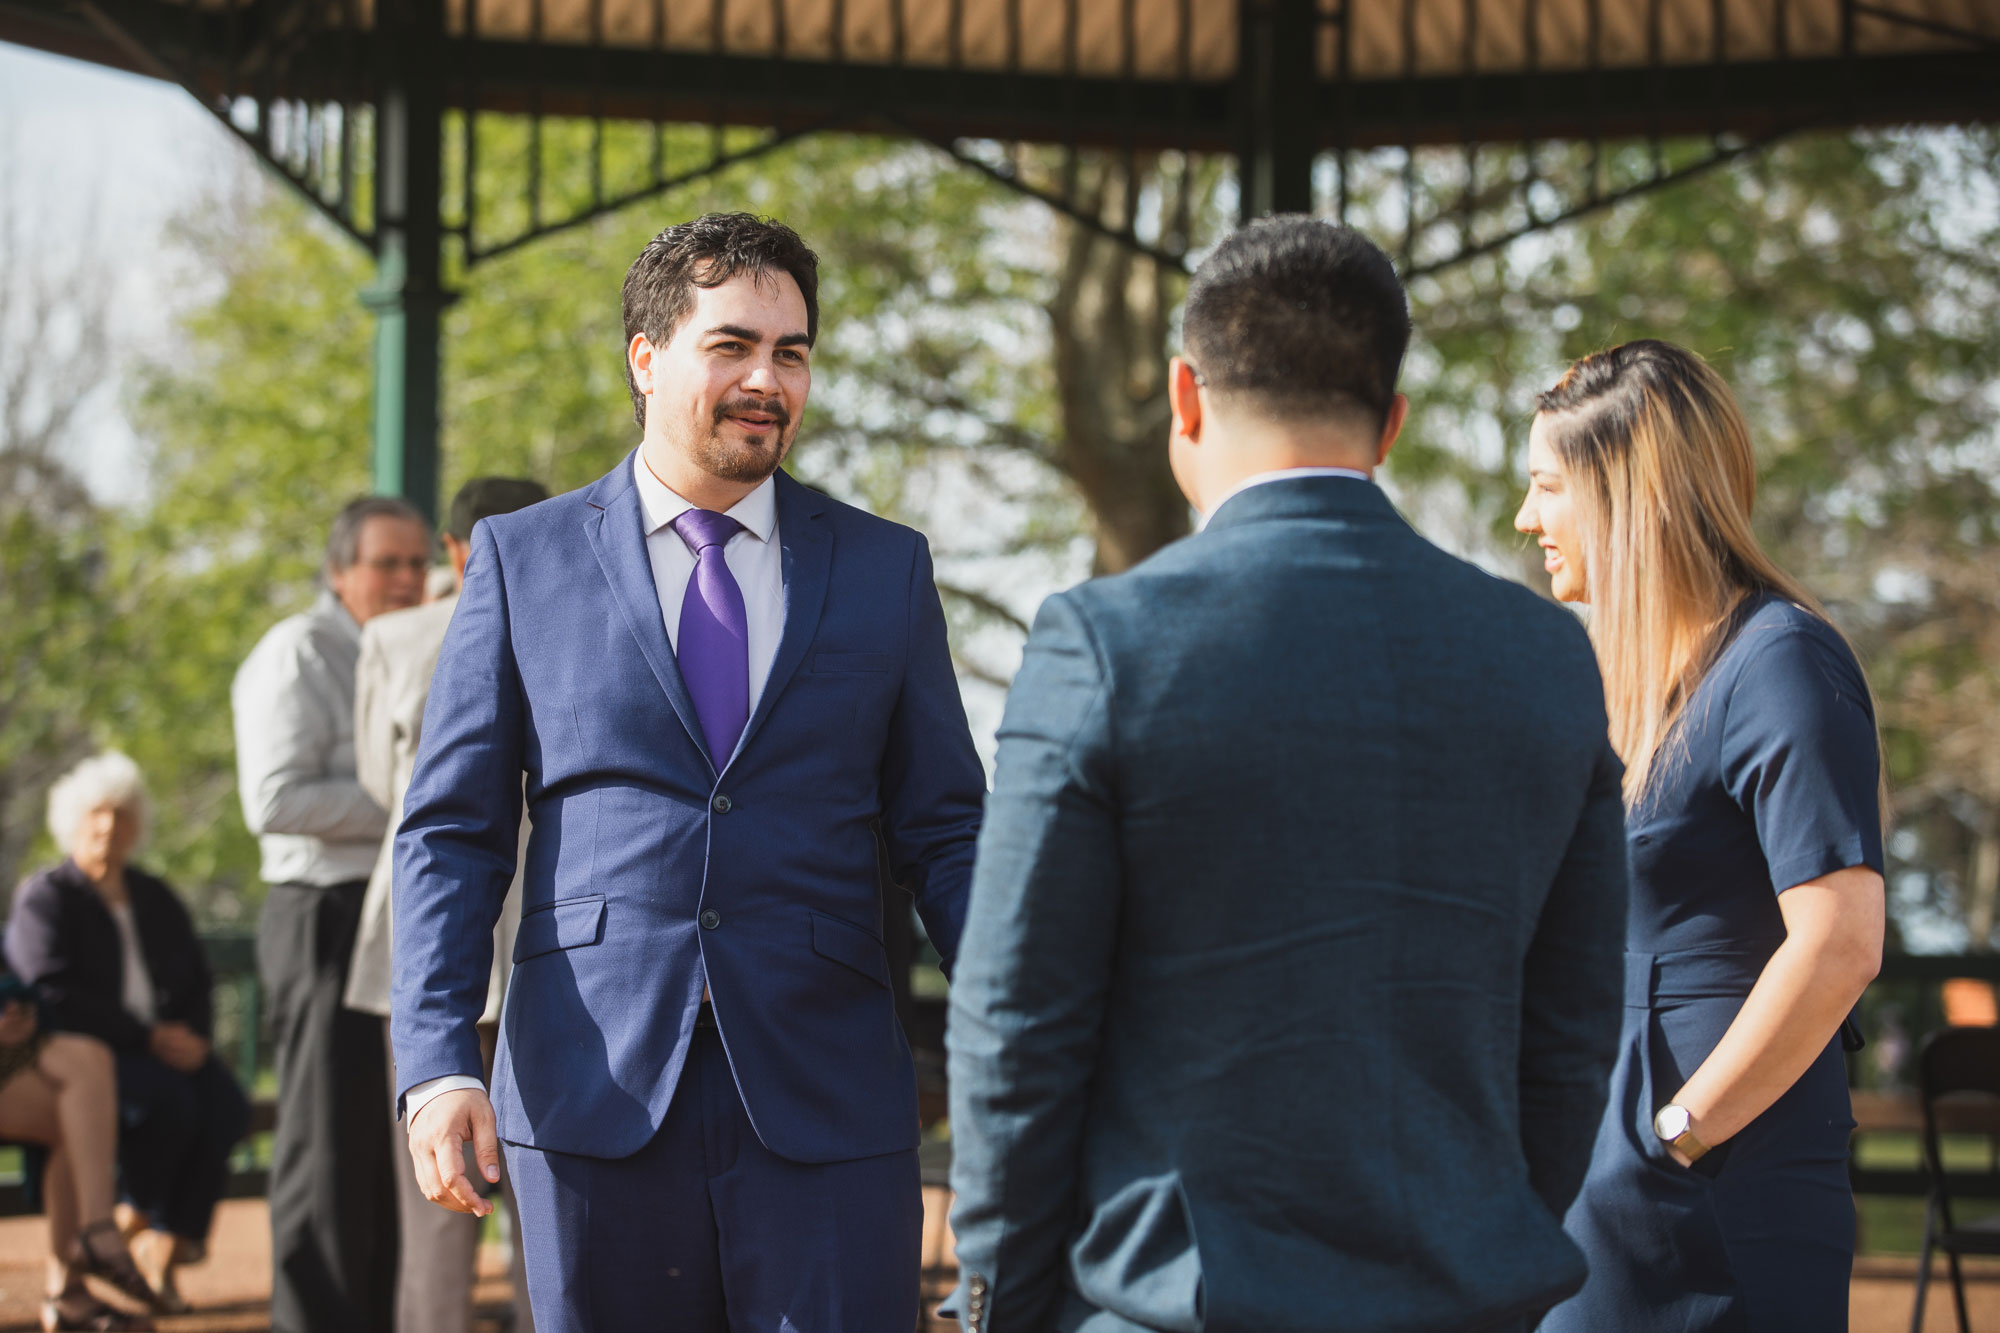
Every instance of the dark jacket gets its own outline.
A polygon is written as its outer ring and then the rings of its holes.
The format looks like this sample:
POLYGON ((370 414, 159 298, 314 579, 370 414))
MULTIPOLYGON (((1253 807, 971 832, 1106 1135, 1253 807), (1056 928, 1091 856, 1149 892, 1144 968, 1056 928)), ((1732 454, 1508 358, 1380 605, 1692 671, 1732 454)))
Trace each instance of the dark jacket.
POLYGON ((1569 613, 1440 551, 1407 527, 1378 488, 1355 478, 1299 478, 1255 486, 1223 504, 1206 530, 1127 572, 1051 598, 1041 610, 1007 704, 951 1003, 948 1041, 961 1308, 974 1329, 1073 1328, 1095 1307, 1143 1329, 1297 1333, 1339 1328, 1450 1332, 1530 1321, 1582 1283, 1584 1260, 1559 1225, 1590 1155, 1621 1019, 1626 873, 1620 782, 1591 645, 1569 613))
MULTIPOLYGON (((123 943, 110 910, 88 877, 70 860, 31 877, 18 888, 5 932, 5 957, 12 969, 36 988, 41 1004, 41 1020, 48 1029, 93 1035, 121 1052, 146 1051, 150 1031, 123 1007, 123 943)), ((189 915, 167 883, 130 866, 125 875, 134 922, 154 989, 157 1020, 183 1023, 206 1038, 212 1034, 211 974, 189 915)))

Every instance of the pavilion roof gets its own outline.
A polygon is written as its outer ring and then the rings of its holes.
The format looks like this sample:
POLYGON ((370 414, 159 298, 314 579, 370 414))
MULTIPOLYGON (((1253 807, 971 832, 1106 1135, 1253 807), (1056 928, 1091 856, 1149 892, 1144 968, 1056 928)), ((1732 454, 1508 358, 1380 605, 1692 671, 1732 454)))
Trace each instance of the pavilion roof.
MULTIPOLYGON (((446 100, 498 110, 795 125, 841 113, 886 113, 927 137, 983 136, 1070 143, 1147 142, 1214 149, 1232 144, 1231 89, 1256 74, 1238 68, 1242 9, 1272 0, 442 0, 446 100)), ((1319 79, 1317 121, 1328 146, 1611 134, 1769 129, 1778 116, 1842 123, 1991 118, 2000 108, 2000 0, 1320 0, 1309 38, 1319 79)), ((0 38, 177 78, 208 93, 332 100, 365 99, 379 4, 392 16, 413 0, 0 0, 0 38)))

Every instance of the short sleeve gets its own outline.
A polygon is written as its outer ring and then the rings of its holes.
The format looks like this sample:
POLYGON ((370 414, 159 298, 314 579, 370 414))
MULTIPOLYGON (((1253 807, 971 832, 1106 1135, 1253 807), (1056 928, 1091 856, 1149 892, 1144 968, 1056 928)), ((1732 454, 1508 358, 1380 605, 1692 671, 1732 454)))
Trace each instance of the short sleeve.
POLYGON ((1765 642, 1752 645, 1729 696, 1722 740, 1722 776, 1729 795, 1753 820, 1777 893, 1848 867, 1866 866, 1880 873, 1884 866, 1879 798, 1880 754, 1872 708, 1861 672, 1851 653, 1829 630, 1794 625, 1762 631, 1754 626, 1744 632, 1769 636, 1765 642))

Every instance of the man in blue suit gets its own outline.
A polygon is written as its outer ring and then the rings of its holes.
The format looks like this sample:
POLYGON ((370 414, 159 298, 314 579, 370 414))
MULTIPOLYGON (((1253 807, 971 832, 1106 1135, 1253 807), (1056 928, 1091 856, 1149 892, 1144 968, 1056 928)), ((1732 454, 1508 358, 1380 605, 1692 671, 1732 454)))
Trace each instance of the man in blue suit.
POLYGON ((949 969, 956 953, 984 787, 956 686, 928 550, 919 534, 827 499, 779 472, 806 408, 817 319, 816 258, 789 228, 743 215, 711 215, 663 231, 634 262, 623 288, 629 383, 644 439, 636 452, 591 487, 476 526, 463 591, 436 670, 395 852, 393 1038, 415 1169, 428 1198, 479 1215, 488 1207, 462 1169, 464 1143, 490 1181, 503 1139, 520 1203, 534 1316, 541 1331, 908 1330, 916 1325, 921 1218, 914 1069, 892 1002, 877 874, 877 833, 949 969), (517 941, 490 1101, 477 1076, 493 926, 513 874, 523 795, 532 824, 517 941))
POLYGON ((1257 224, 1223 241, 1192 280, 1184 316, 1184 356, 1171 362, 1172 470, 1206 527, 1130 571, 1048 599, 1008 701, 952 999, 948 1033, 960 1317, 982 1330, 1206 1330, 1210 1333, 1523 1329, 1583 1281, 1583 1260, 1559 1226, 1586 1166, 1620 1024, 1625 879, 1620 782, 1592 652, 1580 625, 1560 608, 1447 555, 1412 532, 1370 478, 1396 438, 1408 405, 1394 387, 1410 330, 1404 295, 1389 260, 1358 233, 1293 216, 1257 224))

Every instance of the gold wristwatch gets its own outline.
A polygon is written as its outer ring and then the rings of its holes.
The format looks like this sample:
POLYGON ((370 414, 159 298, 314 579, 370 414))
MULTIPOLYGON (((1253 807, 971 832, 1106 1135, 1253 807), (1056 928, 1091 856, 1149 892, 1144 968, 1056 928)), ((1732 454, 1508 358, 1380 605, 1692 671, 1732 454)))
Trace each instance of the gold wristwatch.
POLYGON ((1669 1103, 1658 1111, 1653 1119, 1653 1128, 1657 1137, 1680 1153, 1691 1164, 1710 1150, 1691 1131, 1692 1116, 1685 1108, 1677 1104, 1669 1103))

